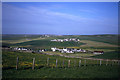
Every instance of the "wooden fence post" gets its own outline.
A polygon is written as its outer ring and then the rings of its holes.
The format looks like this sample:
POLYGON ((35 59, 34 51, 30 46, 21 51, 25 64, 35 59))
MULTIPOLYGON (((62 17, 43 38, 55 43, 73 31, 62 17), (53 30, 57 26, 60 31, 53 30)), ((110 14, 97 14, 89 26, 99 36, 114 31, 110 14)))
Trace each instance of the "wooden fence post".
POLYGON ((47 58, 47 66, 49 66, 49 58, 47 58))
POLYGON ((81 60, 79 60, 79 68, 81 65, 81 60))
POLYGON ((64 59, 63 61, 63 69, 64 67, 64 59))
POLYGON ((102 63, 102 62, 100 59, 100 67, 102 63))
POLYGON ((74 67, 76 67, 76 61, 74 61, 74 67))
POLYGON ((118 59, 118 65, 120 65, 120 61, 118 59))
POLYGON ((84 65, 85 67, 86 65, 86 59, 84 65))
POLYGON ((97 65, 99 65, 99 60, 97 60, 97 65))
POLYGON ((57 62, 58 62, 56 58, 56 69, 57 67, 57 62))
POLYGON ((35 64, 35 58, 33 58, 33 63, 32 70, 34 70, 35 64))
POLYGON ((68 60, 68 67, 70 67, 70 60, 68 60))
POLYGON ((106 62, 106 67, 108 64, 108 59, 106 62))
POLYGON ((112 61, 112 65, 114 65, 114 61, 112 61))
POLYGON ((16 71, 18 68, 18 64, 19 58, 17 56, 16 65, 16 71))

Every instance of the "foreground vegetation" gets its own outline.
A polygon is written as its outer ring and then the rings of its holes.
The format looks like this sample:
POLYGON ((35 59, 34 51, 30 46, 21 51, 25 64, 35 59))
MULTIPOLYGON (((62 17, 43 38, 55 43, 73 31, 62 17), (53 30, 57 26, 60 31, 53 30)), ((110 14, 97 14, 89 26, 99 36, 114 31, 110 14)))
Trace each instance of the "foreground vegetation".
POLYGON ((33 70, 29 69, 23 70, 17 70, 13 69, 5 70, 3 72, 3 78, 92 78, 90 79, 95 78, 114 78, 112 79, 117 78, 118 80, 119 76, 119 73, 118 66, 99 66, 101 67, 95 66, 90 66, 84 67, 84 66, 80 68, 63 68, 65 69, 61 68, 49 68, 45 67, 33 70))
POLYGON ((107 67, 106 65, 106 61, 102 61, 102 65, 100 67, 99 61, 90 60, 86 60, 86 64, 86 66, 84 62, 85 60, 83 59, 68 58, 57 56, 53 56, 41 54, 31 53, 14 52, 3 50, 3 78, 119 78, 119 67, 117 62, 113 63, 115 64, 113 66, 111 61, 109 61, 107 67), (16 63, 16 58, 19 57, 19 65, 18 70, 15 69, 16 63), (32 60, 35 56, 35 70, 32 70, 32 60), (70 68, 68 68, 68 60, 71 60, 71 63, 70 68), (49 56, 49 66, 47 66, 47 59, 49 56), (63 61, 63 60, 65 61, 64 68, 62 67, 63 61), (56 58, 58 61, 57 69, 56 67, 56 58), (81 65, 79 68, 79 60, 81 60, 81 65), (75 62, 76 60, 76 64, 75 62))

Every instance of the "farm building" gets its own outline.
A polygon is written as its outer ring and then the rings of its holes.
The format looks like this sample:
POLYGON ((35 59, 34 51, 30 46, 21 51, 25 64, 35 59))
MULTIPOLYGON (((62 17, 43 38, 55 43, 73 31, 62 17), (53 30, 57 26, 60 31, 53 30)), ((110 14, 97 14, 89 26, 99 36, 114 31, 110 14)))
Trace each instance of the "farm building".
POLYGON ((51 48, 51 49, 54 53, 57 49, 58 48, 51 48))
POLYGON ((14 50, 21 50, 25 51, 29 49, 24 48, 20 48, 16 47, 18 48, 14 48, 14 50))
POLYGON ((103 51, 94 51, 93 54, 103 54, 105 52, 103 51))
POLYGON ((45 49, 42 49, 38 50, 38 52, 45 52, 47 50, 45 49))

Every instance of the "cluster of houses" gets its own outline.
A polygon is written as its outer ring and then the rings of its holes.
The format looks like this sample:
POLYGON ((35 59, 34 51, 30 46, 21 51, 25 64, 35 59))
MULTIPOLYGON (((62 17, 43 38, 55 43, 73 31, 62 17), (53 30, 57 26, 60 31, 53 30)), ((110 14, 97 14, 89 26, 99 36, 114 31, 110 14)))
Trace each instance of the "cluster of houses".
POLYGON ((56 48, 51 48, 51 49, 53 52, 58 51, 62 53, 69 53, 82 52, 86 52, 86 50, 81 49, 69 48, 64 48, 60 49, 55 47, 56 48))
MULTIPOLYGON (((57 51, 58 51, 62 53, 69 53, 82 52, 84 53, 89 52, 89 51, 82 49, 69 48, 63 48, 61 49, 54 47, 50 49, 54 52, 57 51)), ((96 54, 103 54, 105 52, 103 51, 94 51, 91 53, 96 54)))
POLYGON ((51 37, 48 35, 43 35, 46 37, 51 37))
MULTIPOLYGON (((62 53, 71 53, 82 52, 85 53, 90 51, 82 49, 68 48, 63 48, 59 49, 61 48, 52 47, 51 49, 53 52, 58 51, 62 53)), ((22 51, 30 52, 35 53, 35 52, 39 53, 44 52, 49 50, 43 49, 36 50, 36 51, 31 49, 25 48, 15 47, 17 48, 13 48, 13 50, 22 51)), ((101 51, 94 51, 90 53, 97 54, 103 54, 105 52, 101 51)))
POLYGON ((45 52, 47 50, 45 49, 40 49, 36 51, 31 49, 25 48, 21 47, 23 48, 17 47, 15 48, 13 48, 13 50, 20 51, 33 52, 45 52))
POLYGON ((14 47, 14 50, 25 51, 29 50, 31 49, 23 48, 16 47, 15 49, 14 47))
POLYGON ((39 49, 38 52, 44 52, 48 50, 45 49, 39 49))
POLYGON ((68 38, 66 39, 54 39, 50 41, 54 41, 59 42, 72 41, 79 42, 80 40, 76 38, 68 38))

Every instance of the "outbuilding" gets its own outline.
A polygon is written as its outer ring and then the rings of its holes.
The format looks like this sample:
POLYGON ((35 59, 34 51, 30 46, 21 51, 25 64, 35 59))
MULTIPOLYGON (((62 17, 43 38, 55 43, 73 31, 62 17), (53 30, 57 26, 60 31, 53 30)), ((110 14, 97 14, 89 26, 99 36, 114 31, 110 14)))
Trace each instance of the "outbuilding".
POLYGON ((103 51, 94 51, 93 54, 103 54, 105 52, 103 51))

